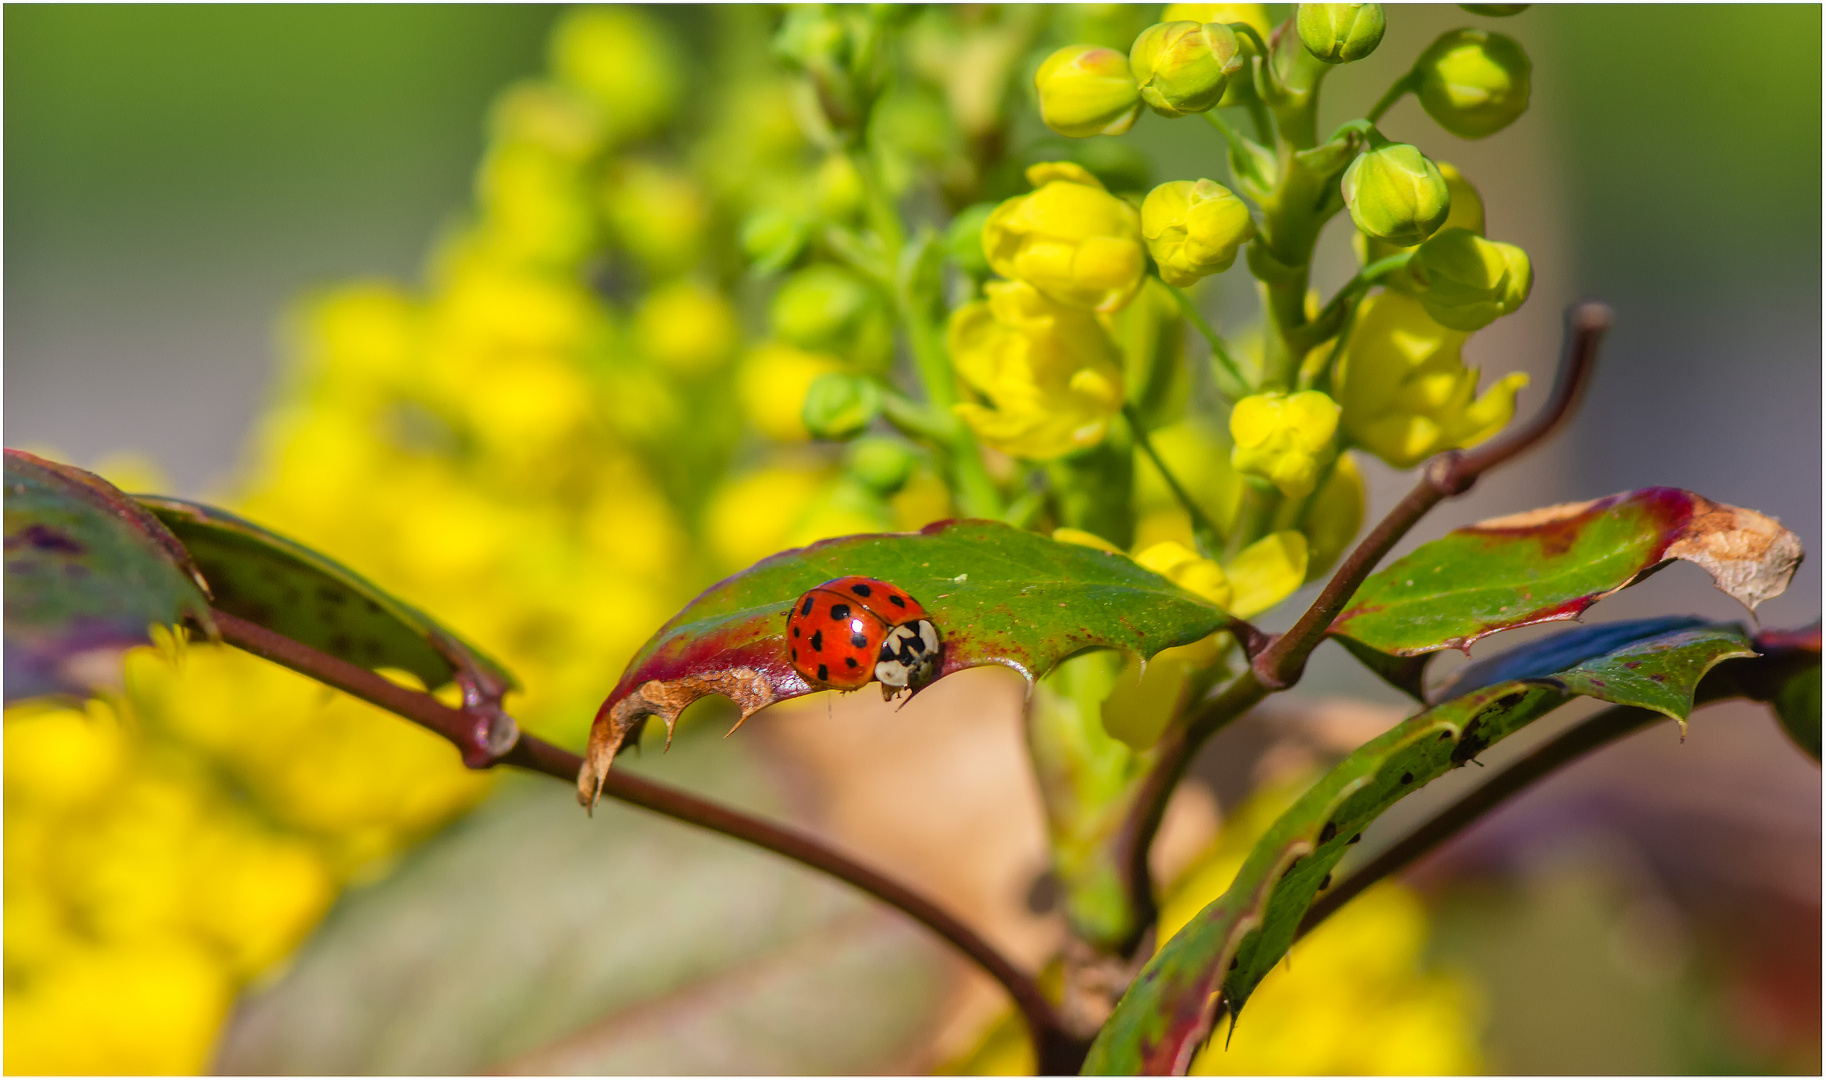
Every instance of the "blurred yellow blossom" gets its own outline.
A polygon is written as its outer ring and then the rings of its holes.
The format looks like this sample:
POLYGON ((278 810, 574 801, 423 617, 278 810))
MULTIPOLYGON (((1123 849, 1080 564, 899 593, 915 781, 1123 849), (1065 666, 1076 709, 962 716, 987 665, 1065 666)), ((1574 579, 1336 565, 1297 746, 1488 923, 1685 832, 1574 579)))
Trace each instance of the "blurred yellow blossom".
POLYGON ((1135 561, 1142 566, 1166 577, 1187 590, 1203 597, 1221 608, 1230 609, 1234 593, 1230 582, 1224 571, 1215 561, 1200 557, 1197 553, 1174 541, 1162 541, 1135 555, 1135 561))
POLYGON ((990 402, 987 406, 966 402, 954 408, 983 442, 1009 454, 1033 460, 1049 460, 1100 443, 1122 403, 1121 355, 1105 329, 1090 312, 1056 303, 1025 282, 992 282, 985 288, 989 299, 968 304, 954 312, 949 325, 949 349, 960 379, 990 402))
POLYGON ((1268 610, 1293 593, 1305 581, 1308 558, 1308 545, 1305 536, 1298 531, 1284 530, 1269 535, 1242 549, 1224 566, 1235 592, 1231 612, 1241 618, 1249 618, 1268 610))
POLYGON ((1479 373, 1463 365, 1462 348, 1469 333, 1439 326, 1416 298, 1397 292, 1386 292, 1364 300, 1335 374, 1342 426, 1352 440, 1397 468, 1410 468, 1436 452, 1475 445, 1499 431, 1513 415, 1515 394, 1530 381, 1525 373, 1509 374, 1475 398, 1479 373))
POLYGON ((695 279, 680 278, 654 289, 643 298, 634 318, 634 339, 644 354, 675 373, 688 376, 702 375, 716 369, 728 358, 739 342, 739 328, 734 310, 721 292, 695 279))
POLYGON ((810 385, 822 374, 844 370, 844 366, 838 358, 828 354, 812 352, 779 342, 770 342, 755 347, 743 359, 737 374, 737 391, 746 414, 752 424, 770 438, 785 442, 804 441, 809 437, 802 420, 803 403, 810 385))
POLYGON ((584 93, 598 104, 610 129, 622 137, 647 133, 668 117, 684 85, 673 41, 655 25, 652 17, 631 6, 610 8, 582 8, 569 12, 559 23, 551 40, 551 64, 560 81, 584 93))
POLYGON ((1308 540, 1307 580, 1312 580, 1327 571, 1350 545, 1363 523, 1367 500, 1364 483, 1353 454, 1346 452, 1338 457, 1330 473, 1312 497, 1302 530, 1308 540))
POLYGON ((686 171, 647 160, 622 161, 610 174, 603 193, 605 212, 617 239, 655 273, 669 273, 690 267, 700 257, 712 213, 709 201, 700 184, 686 171))
POLYGON ((1026 174, 1035 191, 1003 201, 984 223, 983 248, 991 267, 1002 276, 1027 282, 1057 304, 1108 312, 1124 307, 1139 291, 1146 269, 1139 214, 1134 207, 1107 192, 1099 181, 1081 166, 1066 161, 1033 165, 1026 174))

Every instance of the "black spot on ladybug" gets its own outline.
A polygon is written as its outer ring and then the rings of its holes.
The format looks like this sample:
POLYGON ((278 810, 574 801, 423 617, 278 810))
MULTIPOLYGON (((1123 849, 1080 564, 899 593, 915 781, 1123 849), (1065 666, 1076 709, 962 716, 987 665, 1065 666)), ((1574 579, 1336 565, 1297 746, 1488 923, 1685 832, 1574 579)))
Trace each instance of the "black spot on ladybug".
POLYGON ((1332 880, 1332 875, 1328 872, 1323 878, 1319 884, 1318 889, 1322 891, 1328 887, 1332 880))
POLYGON ((846 657, 845 662, 846 666, 851 669, 855 669, 859 667, 858 662, 852 657, 846 657))
POLYGON ((820 681, 828 680, 828 665, 820 664, 817 670, 817 675, 820 681))
POLYGON ((1404 785, 1412 783, 1414 779, 1412 772, 1404 772, 1399 782, 1404 785))
POLYGON ((801 636, 801 630, 797 625, 792 628, 792 635, 795 639, 801 636))
POLYGON ((865 634, 858 632, 854 632, 851 637, 851 642, 853 646, 859 648, 866 647, 868 640, 865 634))
POLYGON ((888 601, 896 606, 905 609, 906 603, 904 599, 898 595, 890 593, 887 597, 888 601))
POLYGON ((1331 822, 1327 822, 1322 829, 1319 838, 1319 843, 1325 843, 1335 838, 1336 830, 1335 824, 1331 822))
POLYGON ((796 663, 799 657, 798 651, 795 648, 790 651, 791 659, 796 663))
POLYGON ((871 595, 871 588, 865 584, 856 584, 852 586, 852 592, 856 595, 862 597, 867 597, 871 595))
POLYGON ((813 651, 822 651, 822 630, 814 632, 810 640, 810 644, 813 651))
POLYGON ((850 609, 848 605, 842 604, 834 604, 830 610, 830 615, 833 620, 840 621, 846 619, 850 614, 850 609))
POLYGON ((805 599, 801 608, 801 615, 809 615, 812 610, 814 601, 812 597, 808 596, 805 599))

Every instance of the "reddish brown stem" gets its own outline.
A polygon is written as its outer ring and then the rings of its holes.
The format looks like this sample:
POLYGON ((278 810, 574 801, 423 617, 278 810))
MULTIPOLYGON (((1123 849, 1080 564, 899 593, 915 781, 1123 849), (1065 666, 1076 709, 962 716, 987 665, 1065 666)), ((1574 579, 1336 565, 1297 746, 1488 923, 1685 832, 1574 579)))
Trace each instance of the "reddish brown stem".
MULTIPOLYGON (((1089 1042, 1071 1036, 1033 978, 1012 963, 968 925, 923 894, 840 853, 815 838, 617 768, 604 777, 603 795, 758 846, 844 881, 913 918, 965 954, 1004 987, 1027 1022, 1043 1071, 1076 1071, 1089 1042)), ((472 746, 478 718, 463 710, 449 707, 428 694, 402 687, 371 671, 216 609, 211 611, 222 640, 422 725, 464 750, 472 746)), ((489 764, 510 764, 575 784, 582 758, 522 732, 506 752, 489 764)))
POLYGON ((1429 510, 1443 500, 1467 492, 1483 474, 1543 442, 1566 421, 1587 386, 1601 339, 1612 323, 1612 311, 1603 304, 1588 302, 1572 306, 1567 313, 1563 351, 1551 399, 1530 422, 1485 446, 1471 451, 1448 451, 1426 462, 1421 480, 1344 560, 1319 596, 1294 625, 1255 657, 1252 667, 1258 680, 1270 691, 1284 689, 1299 680, 1308 659, 1333 622, 1379 562, 1429 510))

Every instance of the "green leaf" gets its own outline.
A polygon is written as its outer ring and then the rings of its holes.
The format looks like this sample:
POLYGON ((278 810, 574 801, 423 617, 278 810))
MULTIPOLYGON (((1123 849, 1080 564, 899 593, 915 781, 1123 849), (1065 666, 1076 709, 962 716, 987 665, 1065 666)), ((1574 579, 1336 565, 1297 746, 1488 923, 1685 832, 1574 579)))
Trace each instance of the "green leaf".
POLYGON ((217 608, 329 654, 370 669, 394 668, 410 672, 432 689, 457 680, 471 705, 497 703, 516 683, 505 669, 425 615, 328 557, 223 510, 171 497, 135 496, 184 544, 209 585, 217 608))
POLYGON ((152 626, 175 626, 188 616, 213 633, 206 587, 183 547, 157 520, 116 489, 91 473, 9 448, 5 452, 5 597, 4 636, 6 701, 52 694, 84 695, 115 677, 118 654, 129 647, 151 643, 152 626))
POLYGON ((711 587, 660 629, 637 654, 595 718, 579 790, 587 802, 627 736, 648 716, 659 716, 670 728, 681 710, 698 698, 715 693, 732 699, 744 718, 767 705, 815 691, 790 665, 783 631, 790 607, 808 588, 851 573, 878 578, 903 588, 930 613, 944 640, 940 676, 980 665, 1004 664, 1033 681, 1066 656, 1101 646, 1150 657, 1164 648, 1186 644, 1235 624, 1222 610, 1118 554, 1056 541, 996 522, 973 520, 935 523, 917 533, 871 534, 839 538, 775 555, 711 587))
MULTIPOLYGON (((868 1074, 904 1070, 907 1055, 941 1018, 955 963, 944 946, 910 921, 841 884, 758 849, 620 804, 604 804, 593 821, 577 814, 569 794, 539 777, 507 777, 497 795, 405 859, 383 882, 348 891, 278 979, 244 998, 222 1039, 214 1068, 232 1074, 472 1074, 484 1072, 603 1075, 868 1074)), ((634 763, 639 771, 685 788, 711 791, 752 813, 777 816, 788 811, 794 778, 759 756, 711 738, 683 737, 678 752, 634 763)))
POLYGON ((1639 641, 1544 676, 1503 681, 1462 694, 1406 720, 1354 752, 1304 794, 1257 842, 1228 890, 1176 934, 1143 969, 1101 1031, 1085 1065, 1085 1073, 1181 1073, 1211 1031, 1220 990, 1233 1015, 1240 1012, 1254 988, 1293 943, 1300 922, 1353 838, 1393 804, 1580 693, 1624 705, 1678 698, 1674 717, 1684 720, 1700 677, 1714 664, 1731 657, 1756 655, 1738 626, 1712 626, 1639 641))
POLYGON ((1677 488, 1649 488, 1590 502, 1557 506, 1468 526, 1424 546, 1367 579, 1329 631, 1386 654, 1412 656, 1448 647, 1464 649, 1487 634, 1542 622, 1574 619, 1600 599, 1636 582, 1673 559, 1685 559, 1709 571, 1718 587, 1753 610, 1758 603, 1784 591, 1801 557, 1800 540, 1770 517, 1710 501, 1677 488))

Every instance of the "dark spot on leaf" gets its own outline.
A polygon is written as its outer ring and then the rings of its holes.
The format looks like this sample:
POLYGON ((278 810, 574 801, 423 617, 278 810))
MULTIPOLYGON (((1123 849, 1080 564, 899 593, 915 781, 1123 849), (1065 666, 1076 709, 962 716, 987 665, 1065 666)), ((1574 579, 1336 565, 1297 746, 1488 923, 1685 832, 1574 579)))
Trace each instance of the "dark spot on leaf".
POLYGON ((813 598, 808 595, 805 599, 801 608, 801 615, 809 615, 813 606, 813 598))
POLYGON ((856 584, 852 586, 852 591, 855 595, 866 598, 871 595, 872 590, 865 584, 856 584))
POLYGON ((1439 741, 1447 741, 1451 739, 1451 732, 1447 730, 1440 733, 1439 741))
POLYGON ((1290 863, 1284 871, 1282 877, 1283 880, 1292 873, 1297 866, 1300 860, 1297 858, 1290 863))
POLYGON ((340 605, 344 603, 347 598, 344 593, 333 587, 326 585, 318 587, 318 595, 320 600, 325 603, 340 605))
POLYGON ((1228 970, 1235 971, 1239 965, 1240 959, 1234 957, 1230 963, 1228 970))
POLYGON ((1399 782, 1404 785, 1413 783, 1414 777, 1412 772, 1404 772, 1399 782))
POLYGON ((858 662, 852 657, 846 657, 844 662, 849 669, 855 669, 859 667, 858 662))
POLYGON ((1648 678, 1652 681, 1658 683, 1662 683, 1666 681, 1666 676, 1662 674, 1651 674, 1648 678))
POLYGON ((1595 678, 1590 679, 1591 684, 1597 687, 1604 687, 1608 684, 1603 680, 1595 678))
POLYGON ((1627 661, 1622 664, 1625 668, 1633 670, 1641 666, 1642 661, 1627 661))
POLYGON ((817 652, 821 652, 822 648, 822 630, 814 632, 810 639, 809 643, 813 651, 817 652))
POLYGON ((854 632, 851 637, 851 642, 854 647, 863 648, 867 646, 868 640, 865 634, 858 632, 854 632))
POLYGON ((1489 741, 1479 733, 1482 717, 1492 710, 1485 710, 1468 723, 1451 755, 1451 760, 1455 767, 1460 766, 1480 753, 1489 745, 1489 741))
POLYGON ((1347 843, 1350 844, 1356 844, 1362 839, 1362 835, 1360 832, 1353 835, 1347 843))
POLYGON ((38 551, 76 556, 86 553, 86 547, 76 539, 58 530, 40 523, 34 523, 25 527, 17 538, 8 538, 6 547, 11 548, 16 547, 16 540, 22 540, 38 551))
POLYGON ((1322 829, 1319 838, 1319 843, 1325 843, 1335 838, 1337 832, 1335 823, 1328 821, 1322 829))
POLYGON ((833 620, 840 621, 848 618, 850 614, 850 609, 848 605, 842 604, 834 604, 830 610, 830 615, 833 620))
POLYGON ((898 595, 889 593, 888 597, 888 601, 898 607, 905 608, 906 604, 905 600, 898 595))
POLYGON ((828 679, 828 665, 820 664, 817 669, 817 678, 822 681, 828 679))
POLYGON ((1317 888, 1321 891, 1329 887, 1332 880, 1332 874, 1328 872, 1322 879, 1317 888))

